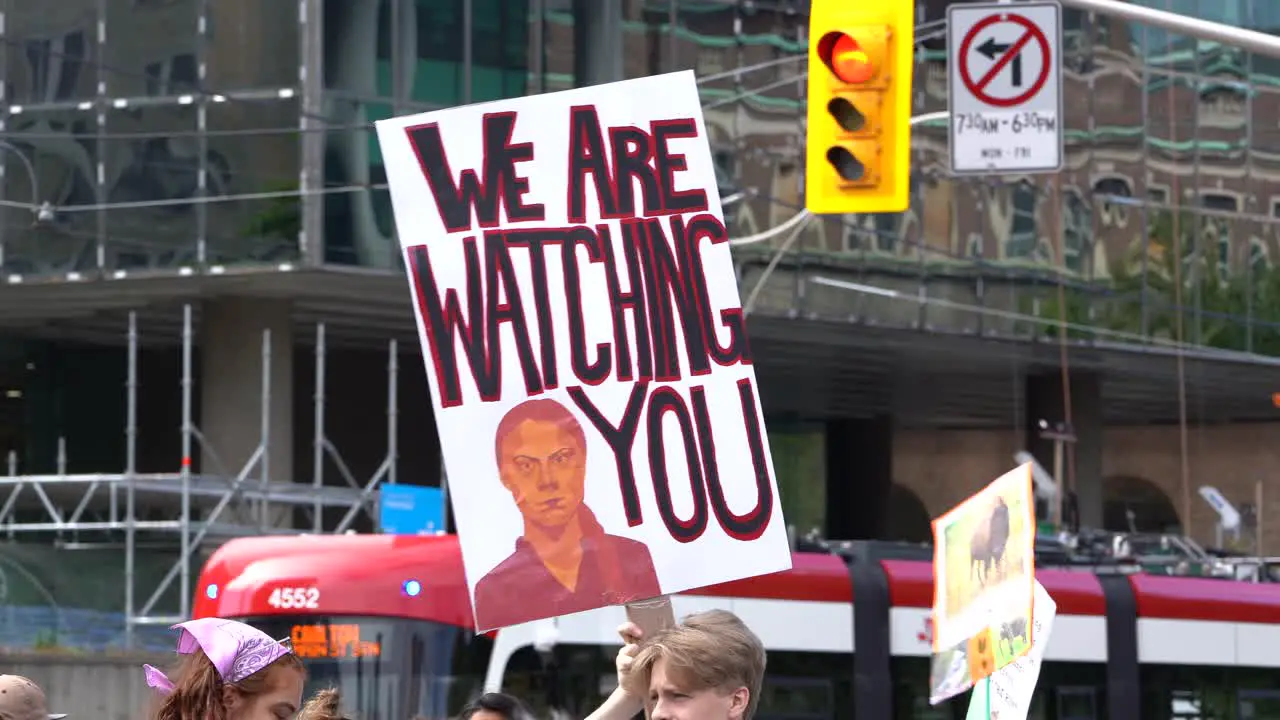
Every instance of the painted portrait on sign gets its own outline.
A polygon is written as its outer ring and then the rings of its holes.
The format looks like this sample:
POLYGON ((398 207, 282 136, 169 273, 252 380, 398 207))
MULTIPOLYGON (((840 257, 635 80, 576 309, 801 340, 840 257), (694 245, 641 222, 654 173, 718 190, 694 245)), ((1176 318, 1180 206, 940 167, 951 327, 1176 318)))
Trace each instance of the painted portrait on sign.
POLYGON ((524 528, 509 556, 475 583, 474 606, 478 624, 487 627, 508 626, 539 618, 569 614, 598 607, 657 597, 661 591, 650 553, 642 542, 607 533, 586 501, 588 442, 583 427, 566 406, 553 399, 531 399, 513 407, 499 422, 494 439, 494 453, 500 481, 521 514, 524 528))

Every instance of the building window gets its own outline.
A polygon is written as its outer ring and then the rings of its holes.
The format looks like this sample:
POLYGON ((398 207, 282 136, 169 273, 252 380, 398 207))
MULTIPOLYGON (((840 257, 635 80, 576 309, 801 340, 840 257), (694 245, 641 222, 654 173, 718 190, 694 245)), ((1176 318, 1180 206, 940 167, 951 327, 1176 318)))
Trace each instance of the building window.
POLYGON ((1043 258, 1039 253, 1039 236, 1036 219, 1039 200, 1039 189, 1029 181, 1021 180, 1009 187, 1010 201, 1012 209, 1012 216, 1008 246, 1005 248, 1006 257, 1039 261, 1052 261, 1052 255, 1043 258))
POLYGON ((1257 272, 1264 271, 1270 268, 1269 250, 1264 241, 1258 238, 1251 238, 1250 242, 1249 259, 1249 266, 1252 271, 1257 272))
MULTIPOLYGON (((1220 280, 1225 282, 1229 276, 1230 266, 1230 252, 1231 224, 1228 219, 1216 214, 1202 218, 1200 234, 1208 242, 1216 242, 1217 249, 1216 268, 1220 280)), ((1240 199, 1237 195, 1224 193, 1202 193, 1200 199, 1201 207, 1219 213, 1239 213, 1240 199)))
POLYGON ((1233 194, 1215 193, 1205 193, 1201 195, 1201 207, 1213 211, 1234 213, 1239 212, 1239 198, 1233 194))
MULTIPOLYGON (((528 60, 528 0, 474 0, 472 11, 472 66, 470 101, 479 102, 520 96, 526 93, 528 60)), ((455 106, 465 100, 463 53, 464 6, 461 0, 417 0, 416 61, 413 100, 455 106)))
POLYGON ((1131 200, 1133 196, 1132 187, 1128 180, 1115 177, 1106 177, 1095 182, 1093 190, 1095 195, 1099 198, 1100 222, 1105 227, 1127 227, 1129 218, 1131 200))
POLYGON ((1091 269, 1093 249, 1091 208, 1078 191, 1070 189, 1063 194, 1064 247, 1063 260, 1066 268, 1076 273, 1088 274, 1091 269))

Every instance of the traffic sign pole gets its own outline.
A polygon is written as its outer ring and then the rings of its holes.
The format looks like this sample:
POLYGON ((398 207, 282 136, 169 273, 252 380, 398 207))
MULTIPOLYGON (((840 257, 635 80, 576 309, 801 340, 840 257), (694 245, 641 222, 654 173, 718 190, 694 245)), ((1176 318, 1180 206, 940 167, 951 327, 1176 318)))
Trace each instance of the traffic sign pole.
POLYGON ((1202 40, 1213 41, 1272 57, 1280 58, 1280 36, 1272 35, 1161 10, 1153 9, 1120 0, 1060 0, 1061 4, 1078 9, 1151 25, 1183 34, 1202 40))

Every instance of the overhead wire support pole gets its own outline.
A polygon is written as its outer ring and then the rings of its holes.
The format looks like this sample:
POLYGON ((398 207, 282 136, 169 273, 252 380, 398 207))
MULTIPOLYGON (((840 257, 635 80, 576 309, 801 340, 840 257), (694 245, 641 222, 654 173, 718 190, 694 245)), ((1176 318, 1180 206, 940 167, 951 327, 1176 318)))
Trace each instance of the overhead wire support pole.
MULTIPOLYGON (((194 325, 192 305, 186 304, 183 309, 181 402, 182 406, 181 511, 180 552, 181 556, 180 605, 180 616, 184 619, 189 618, 190 602, 190 588, 189 557, 191 553, 191 521, 192 457, 194 432, 193 383, 194 325)), ((148 613, 162 591, 157 591, 142 612, 148 613)))
POLYGON ((1152 9, 1120 0, 1059 0, 1061 5, 1073 8, 1155 26, 1202 40, 1214 41, 1267 56, 1280 58, 1280 36, 1277 36, 1161 10, 1152 9))
POLYGON ((259 486, 261 494, 258 505, 259 530, 265 534, 269 524, 270 502, 269 496, 270 478, 271 407, 272 344, 272 335, 270 327, 263 330, 261 342, 261 394, 260 425, 261 449, 258 468, 260 473, 259 486))
POLYGON ((399 408, 398 404, 399 378, 398 340, 392 339, 389 346, 388 378, 387 419, 387 449, 389 465, 386 483, 393 485, 397 483, 399 408))
POLYGON ((318 323, 316 327, 315 370, 313 448, 313 476, 312 481, 315 497, 313 508, 313 532, 317 534, 323 532, 323 505, 320 494, 324 484, 325 439, 325 426, 326 344, 326 329, 324 323, 318 323))
POLYGON ((127 649, 134 649, 134 624, 136 567, 135 562, 136 540, 136 473, 138 362, 138 347, 137 312, 130 312, 128 335, 127 400, 126 454, 125 559, 125 641, 127 649))

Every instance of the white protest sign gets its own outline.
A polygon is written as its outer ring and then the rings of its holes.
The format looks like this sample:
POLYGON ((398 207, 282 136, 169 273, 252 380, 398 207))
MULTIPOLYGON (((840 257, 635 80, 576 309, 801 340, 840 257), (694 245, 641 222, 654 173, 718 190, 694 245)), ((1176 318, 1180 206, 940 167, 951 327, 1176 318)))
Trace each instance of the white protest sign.
POLYGON ((376 124, 406 264, 477 629, 491 629, 788 569, 791 560, 736 280, 694 74, 688 71, 581 89, 475 105, 380 121, 376 124))
POLYGON ((974 684, 966 720, 1026 720, 1031 704, 1045 652, 1056 615, 1056 604, 1037 580, 1034 588, 1032 646, 1025 655, 974 684))

